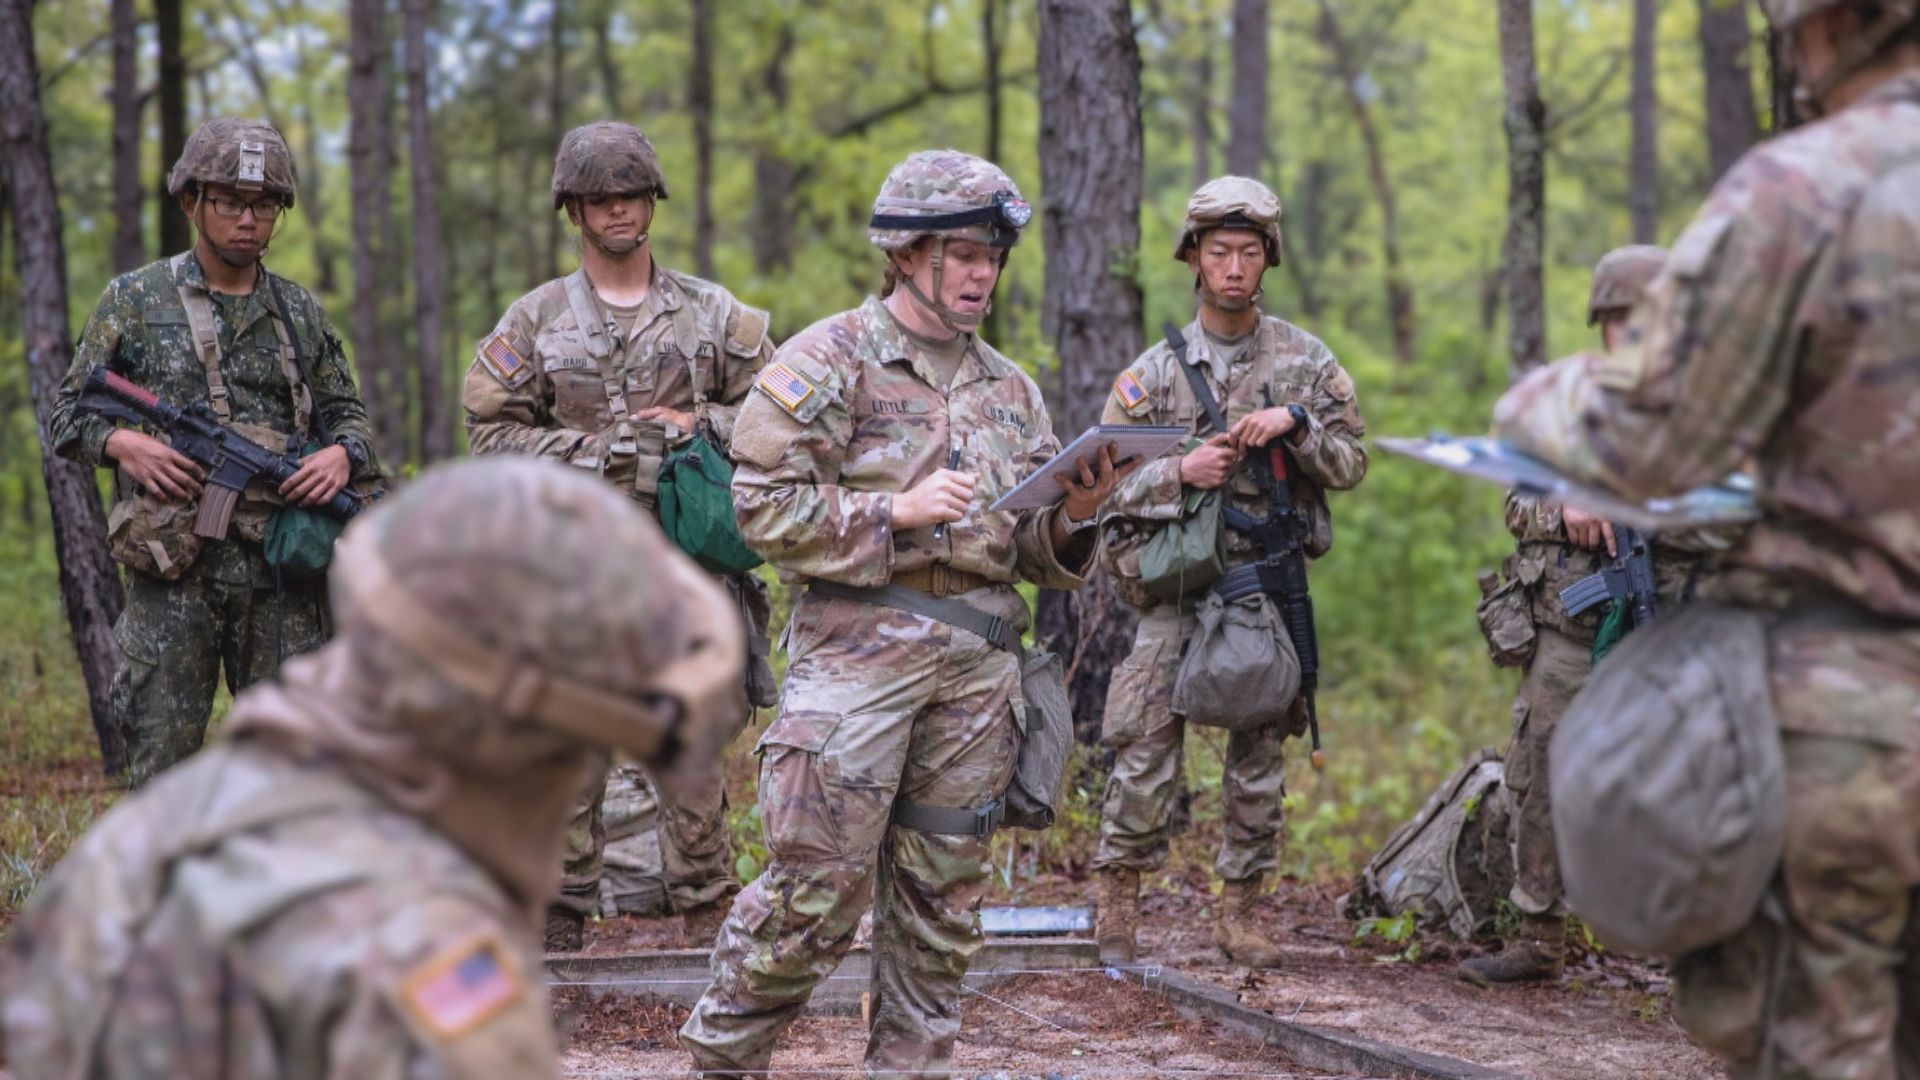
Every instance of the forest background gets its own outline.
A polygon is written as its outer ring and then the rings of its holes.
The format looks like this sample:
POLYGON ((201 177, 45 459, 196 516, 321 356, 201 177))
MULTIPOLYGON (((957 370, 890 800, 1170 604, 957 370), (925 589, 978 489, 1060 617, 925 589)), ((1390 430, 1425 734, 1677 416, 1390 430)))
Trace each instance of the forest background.
MULTIPOLYGON (((455 394, 474 346, 514 297, 575 265, 572 234, 546 194, 554 146, 567 127, 608 116, 637 123, 659 147, 670 191, 652 230, 657 258, 771 310, 777 338, 857 302, 880 277, 863 225, 884 172, 910 150, 950 145, 1000 161, 1040 212, 1002 281, 987 336, 1039 378, 1064 437, 1095 420, 1110 381, 1166 321, 1191 317, 1191 277, 1170 251, 1192 187, 1227 170, 1260 177, 1285 201, 1288 264, 1268 274, 1263 307, 1324 337, 1354 377, 1372 434, 1478 431, 1513 373, 1596 342, 1584 311, 1591 265, 1617 244, 1671 239, 1730 160, 1772 126, 1763 22, 1747 0, 1071 0, 345 0, 0 0, 0 47, 31 39, 37 92, 58 206, 70 337, 113 274, 188 246, 187 224, 159 189, 186 131, 213 114, 264 115, 293 145, 301 198, 272 245, 271 267, 314 291, 347 341, 389 465, 404 473, 464 449, 455 394)), ((1313 571, 1323 650, 1321 713, 1332 762, 1322 775, 1295 764, 1286 866, 1314 881, 1347 875, 1473 748, 1505 742, 1514 677, 1490 666, 1474 623, 1476 576, 1510 551, 1496 492, 1377 455, 1366 483, 1333 499, 1337 546, 1313 571)), ((54 523, 86 516, 49 498, 30 371, 58 350, 27 349, 50 263, 28 234, 46 208, 23 200, 33 125, 9 113, 0 162, 0 410, 0 922, 112 795, 89 721, 102 618, 119 604, 110 576, 62 600, 54 523)), ((1075 597, 1042 597, 1040 627, 1075 658, 1078 726, 1091 744, 1107 672, 1127 641, 1127 616, 1098 585, 1075 597)), ((1091 745, 1077 768, 1067 828, 1002 841, 1029 868, 1083 870, 1104 763, 1091 745)), ((1177 850, 1196 869, 1217 832, 1221 737, 1189 739, 1194 826, 1177 850)), ((752 800, 736 790, 744 875, 760 855, 752 800)))

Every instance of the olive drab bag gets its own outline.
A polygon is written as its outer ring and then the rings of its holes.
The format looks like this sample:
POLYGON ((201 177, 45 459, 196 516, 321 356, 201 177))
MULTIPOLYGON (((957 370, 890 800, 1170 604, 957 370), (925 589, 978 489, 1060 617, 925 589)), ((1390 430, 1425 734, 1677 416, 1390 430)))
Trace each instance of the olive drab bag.
POLYGON ((760 565, 762 561, 743 541, 734 517, 731 488, 734 469, 730 461, 708 438, 699 434, 664 457, 658 477, 657 504, 661 527, 676 545, 710 573, 739 575, 760 565))
POLYGON ((1071 708, 1061 658, 1047 650, 1016 649, 1021 671, 1020 694, 1024 704, 1024 727, 1013 779, 1005 795, 1005 825, 1037 831, 1052 825, 1073 740, 1071 708))
POLYGON ((1186 490, 1180 518, 1164 525, 1151 537, 1141 551, 1138 563, 1140 584, 1152 598, 1163 601, 1178 601, 1209 587, 1225 573, 1224 528, 1220 491, 1186 490))
POLYGON ((269 519, 263 541, 263 555, 267 564, 288 580, 302 580, 323 574, 331 561, 334 544, 344 530, 345 522, 298 505, 288 504, 277 509, 269 519))
POLYGON ((1531 660, 1536 647, 1537 631, 1533 617, 1530 590, 1533 583, 1527 579, 1527 565, 1511 555, 1503 568, 1504 574, 1485 570, 1478 577, 1481 598, 1476 607, 1476 617, 1494 664, 1501 667, 1523 667, 1531 660))
POLYGON ((1341 901, 1342 914, 1347 918, 1396 917, 1412 911, 1423 928, 1446 932, 1461 940, 1470 940, 1493 922, 1499 903, 1508 897, 1515 878, 1508 840, 1509 801, 1501 757, 1490 749, 1481 749, 1431 795, 1415 816, 1398 827, 1361 873, 1355 890, 1341 901))
POLYGON ((1769 678, 1769 616, 1756 611, 1697 601, 1630 635, 1594 670, 1558 725, 1550 746, 1552 814, 1568 902, 1604 944, 1647 955, 1677 956, 1722 940, 1751 921, 1779 865, 1784 844, 1787 798, 1784 753, 1774 713, 1769 678))
POLYGON ((1273 598, 1265 593, 1253 593, 1225 601, 1218 592, 1209 592, 1197 611, 1198 626, 1179 665, 1173 689, 1172 711, 1191 723, 1241 732, 1287 721, 1301 686, 1301 665, 1273 598))

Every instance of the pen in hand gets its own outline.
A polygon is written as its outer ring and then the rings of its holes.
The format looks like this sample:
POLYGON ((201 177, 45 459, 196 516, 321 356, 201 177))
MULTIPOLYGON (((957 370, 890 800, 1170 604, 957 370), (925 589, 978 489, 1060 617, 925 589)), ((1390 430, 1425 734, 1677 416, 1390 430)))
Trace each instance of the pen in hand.
MULTIPOLYGON (((948 532, 948 523, 943 521, 935 525, 933 531, 933 538, 935 542, 945 542, 948 532)), ((956 470, 959 466, 961 458, 961 451, 957 446, 950 450, 949 458, 946 466, 948 470, 956 470)))

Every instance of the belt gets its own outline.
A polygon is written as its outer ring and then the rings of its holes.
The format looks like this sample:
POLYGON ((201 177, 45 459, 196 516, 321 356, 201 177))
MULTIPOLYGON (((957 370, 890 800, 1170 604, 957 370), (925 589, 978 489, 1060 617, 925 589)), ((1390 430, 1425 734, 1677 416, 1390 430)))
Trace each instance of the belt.
POLYGON ((895 584, 872 588, 857 587, 813 578, 808 585, 808 592, 826 597, 849 600, 916 614, 965 630, 980 637, 996 648, 1011 652, 1018 650, 1018 640, 1010 623, 1001 617, 988 614, 962 602, 942 598, 895 584))
POLYGON ((889 584, 938 597, 951 597, 999 583, 982 575, 954 569, 949 565, 941 563, 930 565, 919 570, 902 572, 893 576, 889 584))

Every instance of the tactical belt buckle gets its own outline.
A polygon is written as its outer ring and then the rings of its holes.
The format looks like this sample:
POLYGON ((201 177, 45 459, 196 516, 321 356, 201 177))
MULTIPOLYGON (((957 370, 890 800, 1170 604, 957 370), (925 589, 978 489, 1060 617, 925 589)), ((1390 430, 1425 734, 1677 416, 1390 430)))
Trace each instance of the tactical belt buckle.
POLYGON ((996 799, 995 801, 974 811, 974 829, 971 835, 977 838, 989 838, 1004 819, 1005 803, 1004 799, 996 799))
POLYGON ((615 439, 609 448, 609 454, 616 456, 631 456, 637 454, 638 447, 629 423, 623 422, 617 426, 615 439))

